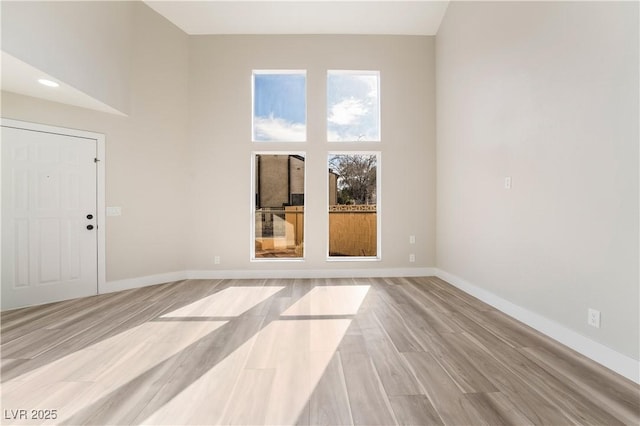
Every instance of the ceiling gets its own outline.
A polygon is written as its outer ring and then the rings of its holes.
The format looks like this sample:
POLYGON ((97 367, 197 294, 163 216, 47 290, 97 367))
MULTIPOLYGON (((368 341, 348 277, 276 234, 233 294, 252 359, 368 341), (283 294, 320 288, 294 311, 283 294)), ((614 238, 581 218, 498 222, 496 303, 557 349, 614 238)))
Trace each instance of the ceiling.
POLYGON ((435 35, 448 5, 448 1, 430 1, 424 0, 402 1, 368 1, 364 0, 348 1, 333 0, 321 1, 298 0, 272 1, 268 0, 252 1, 239 0, 177 1, 147 0, 144 2, 189 35, 219 34, 372 34, 395 35, 435 35))

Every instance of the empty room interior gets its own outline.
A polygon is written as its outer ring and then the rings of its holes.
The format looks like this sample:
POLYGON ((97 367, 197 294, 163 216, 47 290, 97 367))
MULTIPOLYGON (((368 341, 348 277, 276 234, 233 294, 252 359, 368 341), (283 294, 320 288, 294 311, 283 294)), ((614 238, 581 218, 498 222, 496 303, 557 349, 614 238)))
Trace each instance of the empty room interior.
POLYGON ((1 179, 2 185, 1 424, 174 425, 595 425, 640 424, 640 4, 636 1, 571 2, 391 1, 1 1, 1 179))

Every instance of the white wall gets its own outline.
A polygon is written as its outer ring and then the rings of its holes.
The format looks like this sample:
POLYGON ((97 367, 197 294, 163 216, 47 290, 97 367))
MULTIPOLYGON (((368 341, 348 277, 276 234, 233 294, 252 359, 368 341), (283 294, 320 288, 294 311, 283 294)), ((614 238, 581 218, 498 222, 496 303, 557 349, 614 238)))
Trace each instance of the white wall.
POLYGON ((323 275, 346 269, 388 270, 432 267, 435 263, 435 148, 434 37, 354 36, 193 36, 190 41, 190 197, 193 201, 192 234, 188 259, 189 269, 211 271, 318 271, 323 275), (304 151, 306 155, 305 262, 250 262, 251 183, 250 178, 251 152, 270 149, 304 151), (327 210, 327 153, 331 150, 373 150, 382 152, 380 173, 382 181, 382 262, 327 262, 328 215, 327 210), (308 143, 251 143, 251 78, 253 69, 307 69, 308 143), (326 72, 332 69, 380 70, 382 143, 327 143, 326 138, 326 72), (416 235, 416 245, 409 246, 409 235, 416 235), (416 253, 416 263, 409 263, 410 252, 416 253), (214 265, 214 256, 222 257, 219 265, 214 265))
MULTIPOLYGON (((129 104, 129 117, 124 117, 50 102, 6 92, 2 92, 2 117, 92 131, 106 134, 106 202, 108 206, 122 206, 122 217, 107 217, 107 280, 111 281, 185 270, 187 200, 185 182, 186 173, 187 93, 188 36, 140 2, 134 2, 131 12, 130 28, 126 28, 127 20, 116 27, 104 29, 110 34, 120 31, 132 32, 126 47, 131 53, 131 66, 127 72, 125 85, 129 104)), ((117 92, 123 88, 107 79, 99 83, 107 89, 117 92)), ((51 21, 49 27, 54 34, 64 29, 54 27, 56 23, 66 26, 66 21, 51 21)), ((88 48, 99 49, 100 43, 92 45, 94 39, 87 39, 88 48)), ((84 11, 84 2, 75 2, 71 5, 84 11)), ((82 72, 89 74, 95 71, 92 64, 82 72)), ((103 27, 96 25, 93 31, 99 31, 103 27)), ((109 34, 103 34, 97 39, 106 38, 109 34)), ((123 7, 112 2, 116 9, 123 7)))
POLYGON ((634 359, 639 359, 639 143, 638 3, 544 2, 517 3, 451 2, 436 39, 437 72, 437 257, 438 267, 444 271, 634 359), (602 311, 601 329, 586 326, 588 307, 602 311), (503 188, 504 176, 512 176, 512 190, 503 188))
POLYGON ((2 17, 1 26, 2 50, 41 70, 46 70, 49 74, 124 113, 129 113, 130 103, 132 46, 134 2, 84 1, 1 1, 2 17))

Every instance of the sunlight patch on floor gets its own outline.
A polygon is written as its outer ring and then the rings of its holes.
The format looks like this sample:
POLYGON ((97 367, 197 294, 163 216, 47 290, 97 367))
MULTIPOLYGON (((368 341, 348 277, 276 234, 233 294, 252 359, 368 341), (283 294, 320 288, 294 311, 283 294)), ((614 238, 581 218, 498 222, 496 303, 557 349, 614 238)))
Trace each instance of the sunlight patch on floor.
MULTIPOLYGON (((50 423, 59 423, 71 417, 79 411, 115 391, 127 383, 165 361, 224 325, 225 321, 191 321, 187 322, 148 322, 66 356, 2 384, 2 404, 7 408, 57 409, 57 420, 50 423)), ((29 420, 22 423, 18 420, 16 424, 37 424, 29 420)))
POLYGON ((315 287, 308 293, 283 313, 282 316, 300 316, 309 315, 313 316, 324 315, 355 315, 360 307, 370 288, 370 285, 351 285, 347 286, 319 286, 315 287))
POLYGON ((239 287, 230 287, 199 300, 162 316, 161 318, 180 317, 232 317, 239 316, 255 306, 271 297, 284 288, 280 286, 269 286, 265 287, 247 286, 241 286, 239 287))
POLYGON ((144 420, 141 424, 213 424, 250 425, 270 424, 275 425, 294 424, 301 413, 337 349, 352 320, 348 319, 317 320, 274 321, 242 345, 234 352, 203 375, 153 414, 144 420))
POLYGON ((7 408, 57 409, 57 419, 48 422, 16 421, 16 424, 56 424, 90 418, 98 410, 110 409, 112 402, 121 399, 122 409, 136 411, 135 407, 127 406, 127 392, 136 391, 142 382, 161 386, 132 423, 150 424, 294 424, 304 410, 316 387, 333 358, 342 339, 369 290, 367 285, 315 287, 291 305, 286 296, 277 299, 267 317, 241 315, 272 297, 285 287, 230 287, 162 316, 159 320, 145 323, 70 354, 4 383, 2 387, 2 404, 7 408), (231 353, 218 361, 212 358, 211 368, 201 364, 202 375, 189 378, 190 370, 176 369, 176 359, 180 365, 189 365, 189 356, 221 350, 221 342, 231 353), (223 327, 235 327, 244 321, 257 325, 266 320, 264 328, 244 341, 234 342, 234 330, 224 330, 231 340, 213 340, 218 336, 210 334, 223 327))

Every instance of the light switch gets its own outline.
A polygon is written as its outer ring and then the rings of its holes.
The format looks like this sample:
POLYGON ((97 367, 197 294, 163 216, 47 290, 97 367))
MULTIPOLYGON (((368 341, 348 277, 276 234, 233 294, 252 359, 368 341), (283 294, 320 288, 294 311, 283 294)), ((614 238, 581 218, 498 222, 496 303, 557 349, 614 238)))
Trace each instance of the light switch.
POLYGON ((107 207, 106 210, 106 215, 109 216, 120 216, 122 215, 122 211, 121 207, 107 207))

